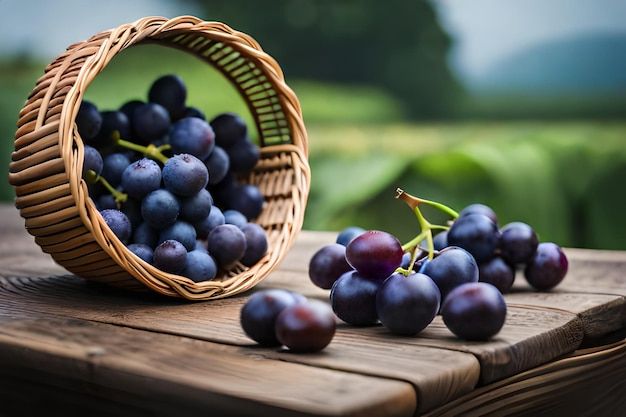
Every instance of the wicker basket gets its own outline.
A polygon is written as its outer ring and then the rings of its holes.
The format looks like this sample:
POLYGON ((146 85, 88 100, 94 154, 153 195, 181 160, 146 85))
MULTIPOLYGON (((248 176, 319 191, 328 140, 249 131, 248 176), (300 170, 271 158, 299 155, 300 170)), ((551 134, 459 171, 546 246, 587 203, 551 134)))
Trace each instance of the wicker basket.
POLYGON ((288 251, 301 228, 310 184, 310 169, 308 164, 307 138, 297 97, 285 83, 282 71, 274 59, 267 55, 252 38, 221 23, 203 21, 190 15, 175 18, 149 17, 98 34, 83 42, 72 45, 48 65, 19 115, 8 181, 15 187, 16 198, 15 203, 25 221, 25 226, 38 245, 58 263, 70 272, 86 279, 132 290, 149 289, 168 296, 197 300, 222 298, 248 290, 276 268, 288 251), (138 258, 112 233, 90 199, 86 183, 81 179, 84 146, 74 121, 87 86, 120 51, 135 45, 147 43, 173 47, 196 56, 217 70, 233 84, 247 104, 255 123, 262 157, 251 175, 241 180, 258 186, 265 198, 264 209, 256 222, 267 231, 269 245, 268 254, 250 269, 240 265, 211 281, 196 283, 184 277, 163 272, 138 258))

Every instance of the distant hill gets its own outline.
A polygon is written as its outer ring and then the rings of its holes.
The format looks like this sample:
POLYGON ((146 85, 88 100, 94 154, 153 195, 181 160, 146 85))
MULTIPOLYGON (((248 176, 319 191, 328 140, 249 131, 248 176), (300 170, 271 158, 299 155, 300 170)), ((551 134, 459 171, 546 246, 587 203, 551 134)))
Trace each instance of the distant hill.
POLYGON ((496 92, 513 93, 524 92, 534 94, 587 94, 592 93, 607 94, 626 94, 626 34, 616 33, 592 34, 579 37, 547 42, 513 55, 493 66, 486 75, 478 79, 468 80, 468 88, 477 93, 492 93, 496 92))

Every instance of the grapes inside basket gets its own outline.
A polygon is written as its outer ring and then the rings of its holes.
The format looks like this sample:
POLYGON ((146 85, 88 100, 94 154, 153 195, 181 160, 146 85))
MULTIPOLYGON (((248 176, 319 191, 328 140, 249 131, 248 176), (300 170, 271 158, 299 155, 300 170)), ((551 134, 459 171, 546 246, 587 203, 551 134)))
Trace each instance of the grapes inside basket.
MULTIPOLYGON (((129 290, 151 290, 163 295, 198 300, 223 298, 249 290, 278 266, 290 248, 302 226, 310 184, 306 131, 298 98, 286 83, 280 66, 253 38, 221 22, 207 21, 191 16, 165 17, 149 16, 99 33, 73 44, 46 66, 19 115, 9 170, 9 182, 15 189, 15 205, 25 221, 25 226, 42 250, 70 272, 85 279, 129 290), (180 82, 169 74, 154 73, 146 82, 146 96, 141 103, 108 103, 109 108, 98 109, 98 103, 86 103, 85 91, 120 52, 146 45, 180 51, 204 64, 197 76, 205 82, 212 72, 231 85, 245 106, 250 126, 243 126, 236 114, 214 114, 208 108, 206 115, 183 100, 180 82), (178 219, 196 226, 209 205, 219 207, 226 219, 225 201, 264 231, 267 242, 266 253, 252 267, 251 238, 246 238, 246 254, 241 254, 241 234, 231 228, 222 228, 239 237, 239 245, 219 243, 211 256, 217 271, 213 280, 210 262, 198 262, 203 271, 181 275, 172 252, 207 259, 206 254, 198 255, 203 249, 208 251, 208 225, 204 229, 174 226, 159 217, 168 214, 167 201, 180 205, 178 219), (186 240, 185 253, 176 248, 167 251, 171 258, 158 268, 150 262, 145 250, 132 252, 129 248, 141 228, 137 222, 152 214, 152 227, 162 232, 169 225, 177 236, 196 233, 198 248, 186 240), (124 156, 144 173, 162 178, 145 214, 141 212, 140 196, 151 188, 135 178, 118 184, 108 171, 112 164, 124 165, 124 156), (221 147, 228 154, 227 146, 219 146, 220 129, 236 131, 249 128, 256 147, 244 140, 230 149, 239 156, 229 155, 229 173, 216 184, 219 173, 210 173, 205 160, 212 154, 211 170, 218 170, 221 147), (227 183, 235 183, 242 192, 237 203, 225 195, 230 193, 227 183), (139 120, 124 126, 122 118, 139 120), (187 132, 205 138, 190 140, 187 132), (120 212, 128 218, 132 229, 129 233, 125 219, 120 212), (199 191, 205 179, 208 193, 199 191), (183 200, 193 198, 199 202, 183 204, 183 200), (170 141, 172 131, 181 137, 170 141), (185 108, 168 107, 174 102, 185 108), (98 153, 103 158, 100 172, 98 153)), ((256 252, 263 253, 262 233, 260 238, 256 252)), ((219 111, 229 111, 229 106, 221 106, 219 111)))
POLYGON ((250 140, 246 123, 240 115, 229 111, 207 117, 205 111, 187 102, 187 86, 182 78, 174 74, 165 74, 146 86, 146 100, 133 99, 120 104, 116 109, 99 109, 96 103, 82 100, 76 119, 77 129, 84 142, 83 178, 88 182, 90 196, 110 230, 138 257, 165 272, 182 275, 196 282, 212 280, 222 271, 227 271, 238 262, 247 267, 253 266, 267 253, 268 241, 265 230, 254 222, 264 208, 264 196, 256 185, 239 182, 237 178, 249 175, 260 159, 260 147, 250 140))

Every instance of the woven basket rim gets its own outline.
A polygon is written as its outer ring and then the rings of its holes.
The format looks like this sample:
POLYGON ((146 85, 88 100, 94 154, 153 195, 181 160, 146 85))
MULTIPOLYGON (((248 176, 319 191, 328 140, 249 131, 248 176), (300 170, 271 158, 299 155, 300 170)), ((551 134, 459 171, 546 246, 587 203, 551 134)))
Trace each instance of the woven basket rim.
MULTIPOLYGON (((193 16, 181 16, 171 19, 158 16, 150 16, 99 33, 84 41, 72 44, 46 67, 45 73, 38 81, 20 115, 8 181, 16 188, 16 205, 27 222, 27 229, 42 243, 47 227, 28 227, 41 224, 54 223, 55 216, 76 211, 82 225, 113 261, 145 287, 165 295, 197 300, 223 298, 249 289, 276 268, 292 244, 302 225, 310 183, 307 136, 298 99, 285 81, 283 73, 277 62, 262 50, 259 44, 249 35, 235 30, 221 22, 205 21, 193 16), (293 175, 293 183, 288 185, 294 207, 282 229, 269 226, 268 230, 277 235, 278 249, 272 248, 264 261, 243 271, 235 271, 220 280, 196 283, 182 276, 162 272, 137 257, 113 234, 90 199, 87 187, 81 176, 84 147, 74 123, 83 94, 90 83, 120 51, 142 43, 154 43, 178 48, 196 55, 204 54, 206 50, 196 49, 194 42, 202 46, 202 38, 222 48, 215 55, 224 50, 246 63, 267 88, 264 90, 277 108, 275 126, 271 122, 266 130, 280 139, 287 135, 290 143, 265 143, 264 123, 254 112, 259 111, 248 96, 244 97, 254 118, 261 143, 262 159, 267 158, 267 166, 273 166, 278 161, 288 161, 288 168, 281 170, 293 175), (75 206, 69 205, 67 197, 48 200, 50 193, 46 191, 53 177, 55 182, 50 188, 60 195, 67 185, 56 175, 40 178, 46 170, 65 171, 65 179, 75 206), (44 158, 38 146, 45 143, 47 153, 54 153, 58 149, 61 157, 31 164, 31 160, 44 158), (55 133, 59 142, 54 145, 55 133), (190 45, 183 44, 190 38, 190 45)), ((223 73, 243 95, 246 91, 227 71, 208 56, 198 56, 223 73)), ((58 263, 74 264, 80 261, 61 259, 72 255, 53 253, 58 263)), ((116 275, 108 282, 113 284, 124 279, 116 275)), ((97 258, 101 255, 89 252, 89 256, 97 258)))

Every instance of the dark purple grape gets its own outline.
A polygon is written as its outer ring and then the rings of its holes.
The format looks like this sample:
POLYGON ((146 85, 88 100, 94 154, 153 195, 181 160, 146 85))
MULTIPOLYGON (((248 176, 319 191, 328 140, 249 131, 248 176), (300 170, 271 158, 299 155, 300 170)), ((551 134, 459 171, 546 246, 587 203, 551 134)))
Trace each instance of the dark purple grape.
POLYGON ((174 223, 159 230, 159 234, 157 242, 157 245, 167 240, 176 240, 183 244, 187 251, 192 251, 195 247, 197 237, 195 228, 188 222, 180 220, 176 220, 174 223))
POLYGON ((160 104, 152 102, 147 102, 136 108, 131 119, 131 126, 135 138, 138 138, 141 143, 146 144, 160 139, 168 133, 170 126, 170 118, 168 110, 160 104))
MULTIPOLYGON (((119 111, 125 114, 129 121, 132 120, 132 119, 134 112, 137 108, 146 103, 143 101, 138 99, 134 99, 126 102, 119 108, 119 111)), ((129 137, 122 136, 123 139, 129 139, 129 137)))
POLYGON ((180 218, 192 223, 198 222, 206 218, 209 214, 213 206, 213 199, 209 191, 203 188, 202 190, 190 197, 182 197, 180 200, 181 204, 180 213, 180 218))
POLYGON ((143 221, 136 226, 133 230, 132 238, 132 242, 138 244, 143 244, 152 248, 153 249, 157 246, 159 233, 158 229, 155 228, 149 225, 147 222, 143 221))
POLYGON ((286 307, 280 313, 276 318, 275 327, 276 336, 279 342, 295 352, 314 352, 321 351, 329 345, 333 338, 336 331, 336 325, 335 316, 331 308, 328 304, 318 300, 307 300, 306 302, 286 307))
POLYGON ((247 221, 251 221, 258 218, 264 208, 265 199, 259 188, 255 185, 251 184, 241 184, 234 188, 232 192, 228 194, 228 199, 226 206, 241 213, 246 217, 247 221))
POLYGON ((113 195, 109 193, 110 194, 105 194, 99 195, 96 199, 96 206, 100 211, 106 209, 119 209, 118 205, 113 195))
POLYGON ((378 321, 378 317, 376 307, 376 295, 382 281, 368 278, 353 269, 339 276, 332 286, 330 294, 330 300, 332 308, 338 318, 349 324, 357 326, 371 325, 378 321))
POLYGON ((267 253, 268 247, 268 241, 266 232, 261 226, 255 223, 248 223, 241 228, 246 238, 246 249, 243 256, 240 261, 245 266, 250 267, 256 264, 267 253))
MULTIPOLYGON (((439 251, 447 247, 448 245, 447 239, 447 235, 448 231, 445 230, 433 235, 433 248, 435 251, 439 251)), ((427 239, 425 237, 420 243, 420 247, 427 253, 428 247, 427 239)))
POLYGON ((206 116, 204 112, 198 108, 194 106, 187 106, 185 109, 181 118, 188 117, 195 117, 203 120, 207 120, 206 116))
POLYGON ((197 239, 196 242, 194 249, 195 250, 200 250, 204 252, 208 253, 207 245, 206 244, 206 240, 202 239, 197 239))
POLYGON ((172 125, 169 132, 169 142, 173 154, 191 154, 201 160, 205 160, 213 151, 215 144, 215 135, 209 123, 204 120, 194 117, 187 117, 179 120, 172 125))
POLYGON ((346 259, 346 247, 340 244, 334 243, 323 246, 314 253, 309 262, 308 273, 310 279, 313 284, 323 289, 331 289, 336 280, 343 274, 353 269, 348 263, 346 259))
POLYGON ((252 294, 247 300, 240 311, 240 323, 242 328, 246 335, 259 344, 265 346, 280 346, 281 342, 276 338, 275 325, 276 319, 280 313, 287 307, 303 302, 306 300, 302 297, 296 297, 295 293, 282 289, 266 289, 252 294))
POLYGON ((124 112, 115 110, 102 111, 101 114, 102 122, 100 130, 96 136, 87 142, 98 149, 105 148, 109 148, 113 147, 112 137, 114 132, 118 132, 120 139, 128 139, 132 138, 132 135, 130 121, 124 112))
POLYGON ((141 211, 141 200, 129 197, 121 205, 121 211, 125 213, 130 221, 133 229, 143 222, 143 217, 141 211))
POLYGON ((183 270, 186 264, 187 255, 187 251, 183 244, 175 240, 166 240, 160 244, 154 249, 153 256, 153 262, 154 266, 165 272, 172 273, 178 273, 183 270))
POLYGON ((420 332, 430 324, 439 311, 441 299, 441 295, 437 286, 429 276, 419 273, 412 273, 407 276, 401 273, 396 272, 389 277, 381 284, 376 296, 376 308, 378 316, 382 324, 386 329, 395 334, 411 336, 420 332))
POLYGON ((139 243, 130 243, 127 247, 130 251, 139 257, 139 258, 148 263, 151 264, 153 263, 153 248, 145 244, 139 243))
POLYGON ((440 251, 449 246, 448 243, 448 230, 443 230, 433 236, 433 242, 434 248, 436 251, 440 251))
POLYGON ((426 262, 420 272, 429 276, 439 288, 441 295, 441 300, 444 300, 452 289, 462 284, 472 282, 477 282, 479 277, 479 268, 473 256, 467 250, 457 247, 451 246, 439 252, 439 254, 431 260, 426 262))
POLYGON ((185 113, 187 94, 187 88, 182 78, 177 75, 169 74, 160 77, 152 83, 148 92, 148 99, 150 102, 157 103, 164 107, 168 111, 169 115, 172 120, 178 120, 185 113))
POLYGON ((404 252, 398 239, 387 232, 374 230, 369 230, 354 238, 347 246, 346 249, 346 258, 349 264, 364 275, 372 278, 385 279, 395 271, 401 264, 404 252))
POLYGON ((103 177, 108 181, 111 186, 118 187, 121 183, 123 172, 131 163, 131 161, 127 154, 119 152, 114 152, 103 157, 103 167, 101 175, 103 177))
POLYGON ((227 205, 229 198, 229 194, 235 190, 238 184, 237 176, 231 172, 228 172, 226 176, 219 183, 212 185, 208 184, 207 188, 211 193, 214 199, 215 204, 219 206, 224 211, 230 209, 227 205))
POLYGON ((504 298, 495 286, 484 282, 462 284, 452 290, 442 304, 441 313, 444 323, 453 334, 462 339, 473 341, 486 341, 498 333, 504 325, 507 311, 507 306, 504 298))
POLYGON ((215 133, 216 143, 219 146, 226 149, 232 146, 237 142, 246 138, 247 136, 247 126, 242 117, 237 114, 230 112, 226 112, 218 115, 211 120, 210 123, 215 133))
POLYGON ((533 228, 527 224, 522 222, 511 222, 501 228, 500 243, 499 242, 500 255, 512 264, 520 264, 528 262, 532 257, 536 250, 538 245, 538 238, 533 228))
POLYGON ((492 258, 495 254, 499 241, 500 236, 497 224, 493 222, 490 218, 482 214, 476 213, 471 213, 458 218, 452 225, 448 231, 447 240, 449 246, 458 246, 466 250, 472 254, 477 262, 484 262, 492 258))
POLYGON ((349 226, 340 231, 336 239, 336 243, 341 245, 346 246, 357 236, 365 232, 366 230, 360 227, 356 226, 349 226))
POLYGON ((553 288, 560 284, 566 275, 568 270, 568 260, 564 252, 560 246, 552 242, 541 242, 538 246, 534 255, 526 265, 524 272, 525 278, 532 287, 538 290, 548 290, 553 288))
POLYGON ((515 273, 516 275, 515 267, 499 256, 496 256, 488 261, 479 265, 479 281, 489 283, 495 286, 503 294, 510 292, 515 280, 515 273))
POLYGON ((209 184, 214 185, 220 183, 226 176, 230 168, 230 160, 227 152, 221 147, 215 145, 212 151, 204 161, 209 173, 209 184))
POLYGON ((100 211, 100 213, 106 224, 110 229, 113 233, 122 243, 127 244, 130 239, 132 232, 131 222, 128 218, 122 211, 115 209, 107 209, 100 211))
POLYGON ((216 227, 220 225, 225 224, 225 218, 223 213, 219 207, 215 205, 213 205, 209 214, 206 218, 194 223, 195 228, 199 239, 206 239, 211 231, 216 227))
POLYGON ((187 253, 186 264, 180 273, 180 275, 185 276, 195 282, 200 282, 214 279, 217 275, 217 266, 215 260, 204 250, 193 249, 187 253))
POLYGON ((208 170, 201 160, 190 154, 177 154, 169 158, 162 168, 162 175, 164 187, 174 193, 180 196, 187 197, 192 196, 207 186, 208 182, 208 170))
POLYGON ((245 253, 246 247, 246 239, 242 230, 237 226, 230 224, 224 224, 213 229, 210 233, 207 239, 207 245, 209 253, 215 258, 219 266, 226 268, 231 266, 242 258, 245 253))
POLYGON ((237 210, 230 209, 223 211, 224 220, 226 224, 231 224, 241 228, 246 225, 248 221, 245 215, 237 210))
POLYGON ((498 218, 494 210, 490 207, 486 205, 479 203, 476 203, 468 205, 459 212, 459 218, 465 216, 469 214, 482 214, 486 216, 492 220, 497 226, 498 222, 498 218))
POLYGON ((101 175, 103 168, 103 159, 101 153, 95 148, 86 144, 84 147, 83 176, 87 171, 93 171, 97 175, 101 175))
POLYGON ((409 268, 412 257, 412 253, 410 252, 404 252, 400 266, 400 267, 404 269, 408 269, 408 266, 409 268))
POLYGON ((76 118, 76 123, 79 135, 86 141, 95 137, 100 130, 102 123, 102 117, 96 105, 89 101, 83 100, 80 105, 76 118))
POLYGON ((174 223, 178 217, 180 209, 180 203, 178 198, 168 190, 160 188, 151 192, 142 200, 141 207, 141 213, 145 222, 155 229, 162 229, 174 223))
POLYGON ((162 175, 160 166, 153 160, 146 158, 142 158, 127 166, 122 173, 121 180, 121 185, 123 189, 129 196, 140 199, 151 192, 160 188, 162 175))
POLYGON ((229 157, 230 163, 230 171, 240 174, 246 174, 252 171, 260 159, 260 148, 255 144, 246 138, 237 142, 230 147, 225 149, 229 157))

